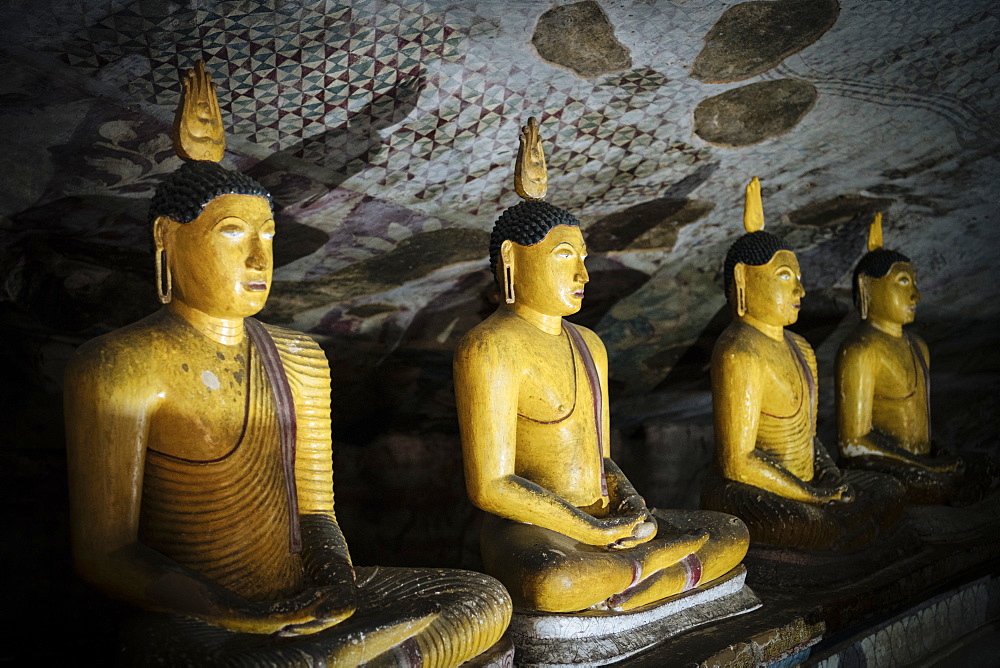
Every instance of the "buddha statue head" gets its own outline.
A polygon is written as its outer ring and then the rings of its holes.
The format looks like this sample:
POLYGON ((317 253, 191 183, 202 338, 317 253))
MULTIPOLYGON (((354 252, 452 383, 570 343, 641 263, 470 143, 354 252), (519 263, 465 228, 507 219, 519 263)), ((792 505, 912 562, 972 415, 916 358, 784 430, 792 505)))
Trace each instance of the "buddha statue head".
POLYGON ((868 251, 857 264, 852 277, 853 298, 863 320, 867 320, 900 326, 914 322, 916 305, 922 298, 916 283, 916 273, 909 258, 901 253, 882 247, 882 213, 877 213, 869 228, 868 251))
POLYGON ((262 309, 269 292, 273 265, 271 242, 275 231, 270 196, 262 186, 249 177, 211 162, 186 162, 162 182, 152 199, 150 212, 156 256, 157 286, 161 302, 168 303, 173 299, 213 317, 238 318, 251 316, 262 309))
POLYGON ((544 315, 562 317, 579 311, 589 276, 585 267, 586 247, 580 229, 580 222, 569 212, 540 200, 547 186, 544 160, 535 119, 531 118, 520 135, 521 146, 516 167, 515 189, 525 200, 505 210, 496 221, 490 237, 490 257, 491 269, 504 294, 505 302, 510 305, 516 304, 518 309, 527 308, 544 315))
POLYGON ((764 221, 760 195, 759 181, 755 176, 747 187, 744 220, 746 232, 728 250, 724 265, 724 280, 727 299, 740 319, 746 319, 774 327, 784 327, 797 321, 803 290, 797 258, 783 239, 763 230, 764 221))
POLYGON ((562 209, 541 201, 524 201, 502 212, 491 233, 490 246, 491 267, 502 289, 507 304, 517 304, 551 316, 570 315, 580 310, 585 284, 590 280, 584 264, 586 249, 577 219, 562 209))
POLYGON ((174 148, 186 162, 159 185, 151 201, 149 216, 152 226, 156 258, 157 290, 161 302, 178 304, 215 318, 241 318, 250 316, 261 310, 269 293, 273 265, 271 244, 274 228, 270 194, 252 178, 217 164, 224 154, 225 135, 214 86, 201 63, 183 79, 182 99, 174 123, 174 148))

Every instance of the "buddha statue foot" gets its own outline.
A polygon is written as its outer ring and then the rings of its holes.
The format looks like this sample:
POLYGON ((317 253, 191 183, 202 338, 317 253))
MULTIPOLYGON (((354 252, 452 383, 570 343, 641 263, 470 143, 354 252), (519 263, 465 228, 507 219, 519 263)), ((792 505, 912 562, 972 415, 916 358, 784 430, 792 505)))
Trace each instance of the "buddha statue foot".
POLYGON ((516 662, 518 666, 601 665, 626 658, 658 642, 675 636, 703 623, 714 622, 757 609, 762 603, 745 583, 746 569, 741 565, 710 583, 645 606, 624 612, 609 610, 591 610, 575 613, 549 613, 516 609, 508 633, 516 646, 516 662))
POLYGON ((892 476, 906 486, 904 501, 906 504, 968 506, 984 499, 1000 486, 1000 461, 986 453, 961 453, 963 469, 959 471, 935 471, 879 456, 841 457, 841 466, 851 469, 871 471, 892 476))
MULTIPOLYGON (((369 567, 357 569, 358 593, 357 611, 343 622, 318 633, 293 637, 238 633, 178 615, 145 614, 125 624, 122 665, 221 666, 259 667, 270 666, 395 666, 452 667, 497 648, 511 607, 506 591, 493 579, 477 573, 453 570, 369 567)), ((503 648, 499 647, 499 659, 503 659, 503 648)))
POLYGON ((758 487, 712 475, 707 478, 702 491, 702 507, 735 515, 745 521, 750 533, 751 545, 812 550, 851 550, 870 542, 894 524, 902 512, 903 485, 891 477, 867 471, 844 471, 845 479, 856 492, 856 498, 850 502, 807 503, 776 495, 758 487))

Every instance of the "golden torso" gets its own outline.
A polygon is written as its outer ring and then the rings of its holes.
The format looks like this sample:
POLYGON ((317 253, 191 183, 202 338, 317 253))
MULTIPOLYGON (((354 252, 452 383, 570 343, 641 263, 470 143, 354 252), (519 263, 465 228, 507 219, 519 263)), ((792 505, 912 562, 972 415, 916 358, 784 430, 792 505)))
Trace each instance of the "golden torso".
POLYGON ((602 458, 598 444, 592 393, 581 357, 566 331, 555 336, 541 331, 508 311, 500 311, 487 321, 516 351, 516 357, 521 363, 517 410, 516 451, 515 473, 545 488, 574 505, 599 515, 607 503, 602 503, 601 474, 602 458), (544 378, 537 372, 545 369, 544 378))
POLYGON ((761 396, 755 447, 768 455, 778 464, 803 481, 811 481, 814 474, 813 426, 811 411, 810 383, 796 349, 807 364, 814 365, 814 354, 810 347, 798 335, 790 334, 790 340, 775 340, 747 324, 735 320, 720 339, 723 350, 729 345, 753 352, 746 357, 758 366, 763 390, 761 396))
POLYGON ((181 319, 163 310, 114 336, 105 349, 119 360, 118 366, 134 384, 134 365, 143 364, 142 381, 133 410, 144 411, 148 432, 142 471, 142 500, 138 522, 139 541, 251 601, 281 598, 301 589, 304 583, 300 559, 288 551, 289 508, 279 446, 278 421, 268 379, 256 351, 251 349, 247 338, 235 345, 226 345, 207 338, 181 319), (128 347, 127 361, 114 353, 128 347))
POLYGON ((892 437, 893 444, 913 454, 930 454, 930 439, 926 395, 926 383, 923 366, 917 356, 926 354, 917 340, 910 339, 911 335, 895 336, 881 331, 863 321, 844 344, 844 348, 858 348, 867 362, 865 372, 872 374, 873 389, 871 422, 872 429, 892 437))
POLYGON ((237 345, 224 345, 201 335, 180 319, 170 317, 163 323, 172 335, 162 340, 162 355, 150 360, 149 381, 157 390, 158 401, 150 416, 148 447, 164 454, 192 460, 212 460, 225 456, 236 446, 243 429, 247 411, 248 375, 248 339, 237 345))

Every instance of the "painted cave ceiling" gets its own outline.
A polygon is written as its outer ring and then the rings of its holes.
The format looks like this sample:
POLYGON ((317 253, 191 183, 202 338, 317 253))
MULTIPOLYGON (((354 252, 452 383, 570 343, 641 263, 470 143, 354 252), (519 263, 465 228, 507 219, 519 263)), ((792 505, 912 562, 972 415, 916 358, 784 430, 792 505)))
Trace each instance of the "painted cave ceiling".
POLYGON ((511 186, 518 125, 538 116, 549 160, 549 201, 579 216, 591 249, 589 297, 577 320, 596 329, 609 347, 614 390, 628 395, 660 387, 681 369, 704 376, 706 336, 726 322, 720 272, 725 249, 742 231, 742 190, 750 176, 760 176, 769 231, 785 236, 799 254, 807 292, 800 329, 819 347, 850 313, 850 271, 864 250, 864 231, 874 211, 886 211, 886 242, 915 259, 925 299, 917 317, 935 341, 997 318, 996 273, 1000 88, 1000 8, 986 0, 708 2, 704 0, 543 2, 315 1, 12 0, 0 8, 0 136, 5 147, 0 185, 0 313, 7 329, 25 333, 5 352, 37 385, 57 386, 66 357, 77 343, 143 316, 155 308, 146 206, 159 177, 177 167, 168 134, 179 91, 179 71, 203 57, 217 84, 230 137, 225 163, 248 172, 272 190, 277 205, 276 282, 263 319, 307 331, 323 343, 335 366, 335 406, 364 417, 374 383, 402 404, 448 407, 450 352, 460 336, 492 310, 497 300, 486 258, 488 232, 500 210, 519 201, 511 186), (375 381, 364 369, 381 365, 385 374, 375 381))

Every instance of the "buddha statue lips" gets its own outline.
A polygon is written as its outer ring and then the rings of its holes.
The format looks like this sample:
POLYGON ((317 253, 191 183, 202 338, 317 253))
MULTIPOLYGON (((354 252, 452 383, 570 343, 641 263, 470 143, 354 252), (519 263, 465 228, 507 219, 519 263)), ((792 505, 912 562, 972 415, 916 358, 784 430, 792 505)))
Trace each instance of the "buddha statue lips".
POLYGON ((725 289, 733 310, 733 320, 719 338, 713 351, 711 368, 717 471, 703 487, 702 504, 705 508, 732 513, 747 521, 752 542, 777 546, 825 549, 853 548, 862 545, 895 520, 901 509, 899 486, 882 476, 846 474, 839 470, 816 437, 817 373, 815 354, 805 339, 784 329, 796 321, 804 294, 797 259, 782 239, 762 230, 763 220, 759 182, 754 178, 747 187, 745 221, 748 233, 738 239, 728 251, 724 266, 725 289))
POLYGON ((606 349, 593 331, 564 322, 563 317, 578 311, 589 276, 585 266, 586 246, 577 221, 567 212, 540 201, 525 201, 505 211, 495 224, 490 243, 491 263, 505 298, 498 310, 464 337, 454 355, 455 386, 468 493, 473 503, 487 513, 480 541, 485 570, 505 584, 518 607, 546 612, 573 612, 593 607, 629 610, 717 579, 739 565, 748 545, 745 528, 737 519, 711 512, 652 511, 610 457, 606 349))
MULTIPOLYGON (((206 160, 185 163, 160 184, 150 206, 161 310, 138 322, 89 342, 76 351, 67 371, 65 396, 72 541, 75 564, 83 577, 102 590, 156 615, 139 618, 126 660, 174 665, 319 664, 356 665, 375 660, 395 665, 452 666, 478 655, 499 640, 511 615, 510 598, 498 582, 479 574, 444 569, 354 568, 334 512, 330 416, 330 372, 324 353, 312 339, 295 331, 265 325, 252 318, 264 305, 272 279, 274 222, 269 193, 251 179, 206 160)), ((213 155, 221 145, 202 123, 182 133, 192 145, 186 155, 213 155)), ((206 95, 213 89, 203 82, 185 88, 206 95)))
POLYGON ((917 274, 910 259, 897 251, 882 248, 881 214, 877 214, 869 229, 868 253, 859 261, 853 276, 854 299, 863 319, 841 344, 836 362, 838 445, 845 466, 891 474, 906 485, 908 503, 954 503, 959 505, 976 502, 1000 482, 1000 464, 990 457, 969 453, 961 456, 933 445, 931 435, 929 352, 926 342, 903 328, 913 322, 921 294, 917 286, 917 274))

